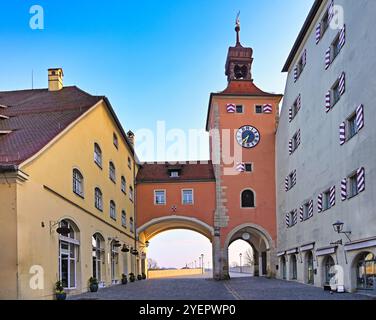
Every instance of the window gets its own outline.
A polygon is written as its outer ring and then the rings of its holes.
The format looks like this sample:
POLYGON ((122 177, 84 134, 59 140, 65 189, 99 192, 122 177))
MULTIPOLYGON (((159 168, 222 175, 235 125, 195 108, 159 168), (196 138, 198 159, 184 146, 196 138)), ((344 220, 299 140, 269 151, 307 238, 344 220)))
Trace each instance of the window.
POLYGON ((126 214, 125 210, 122 210, 121 221, 123 227, 126 227, 126 214))
POLYGON ((192 189, 188 189, 186 190, 182 190, 182 203, 186 205, 188 204, 190 204, 188 205, 193 204, 193 191, 192 189))
POLYGON ((154 203, 157 205, 165 205, 166 203, 166 194, 165 190, 155 190, 154 193, 154 203))
POLYGON ((119 256, 118 247, 118 242, 115 240, 114 239, 111 243, 111 279, 113 284, 115 284, 117 283, 118 265, 119 256))
POLYGON ((96 142, 94 145, 94 161, 101 169, 102 167, 102 152, 98 144, 96 142))
POLYGON ((118 149, 118 138, 116 134, 114 132, 113 135, 113 142, 114 146, 118 149))
POLYGON ((244 208, 254 208, 255 206, 254 197, 254 193, 250 190, 244 190, 241 195, 241 207, 244 208))
POLYGON ((70 230, 69 234, 60 236, 59 245, 59 279, 61 282, 63 287, 67 289, 72 289, 76 288, 77 266, 77 256, 79 244, 78 235, 78 228, 69 220, 62 220, 60 223, 60 227, 70 228, 68 229, 70 230))
POLYGON ((171 178, 175 178, 179 177, 179 171, 175 170, 176 171, 170 171, 170 176, 171 178))
POLYGON ((257 105, 256 104, 255 109, 256 114, 260 114, 263 113, 263 107, 261 105, 257 105))
POLYGON ((360 254, 358 260, 357 258, 356 268, 357 284, 357 288, 363 290, 375 290, 376 272, 376 257, 373 253, 369 252, 364 252, 360 254))
POLYGON ((236 105, 236 113, 243 113, 243 106, 241 105, 236 105))
POLYGON ((325 210, 330 209, 331 205, 330 204, 330 190, 327 190, 327 191, 323 193, 323 210, 325 210))
POLYGON ((112 199, 110 202, 110 217, 115 220, 116 220, 116 206, 114 201, 112 199))
POLYGON ((131 185, 129 188, 129 199, 133 202, 134 199, 133 188, 131 185))
POLYGON ((336 58, 339 53, 341 49, 340 42, 340 35, 338 34, 333 42, 331 46, 332 57, 331 61, 332 61, 336 58))
POLYGON ((132 216, 130 219, 130 230, 133 234, 134 230, 134 221, 132 216))
POLYGON ((92 236, 92 255, 93 273, 93 277, 96 278, 100 283, 102 280, 102 264, 104 261, 104 238, 98 233, 97 233, 92 236))
POLYGON ((109 177, 115 184, 116 180, 116 170, 114 165, 113 162, 110 162, 109 165, 109 177))
POLYGON ((293 137, 292 140, 292 152, 293 152, 298 148, 299 144, 299 137, 297 132, 293 137))
POLYGON ((246 163, 245 166, 245 171, 248 172, 252 172, 253 171, 253 167, 252 163, 246 163))
POLYGON ((291 120, 294 119, 297 114, 299 110, 299 99, 301 98, 297 98, 293 104, 291 108, 291 120))
POLYGON ((329 11, 327 10, 324 15, 321 21, 321 37, 322 37, 328 28, 329 26, 329 11))
POLYGON ((103 196, 101 190, 99 188, 95 188, 95 206, 98 210, 103 211, 103 196))
POLYGON ((294 185, 294 172, 293 172, 289 174, 288 179, 288 184, 290 190, 294 185))
POLYGON ((303 207, 303 219, 305 220, 309 219, 309 202, 308 202, 304 204, 303 207))
POLYGON ((83 177, 79 170, 75 169, 73 171, 73 192, 81 197, 85 196, 84 195, 83 182, 83 177))
POLYGON ((293 227, 296 223, 295 215, 295 211, 294 210, 290 212, 289 213, 289 227, 293 227))
POLYGON ((128 167, 131 168, 131 159, 129 156, 127 160, 128 162, 128 167))
POLYGON ((124 193, 126 193, 126 181, 124 176, 122 176, 121 179, 121 191, 124 193))
POLYGON ((347 139, 350 139, 357 134, 358 130, 358 128, 356 122, 356 115, 355 113, 347 119, 347 126, 348 130, 347 135, 347 139))
POLYGON ((349 182, 349 196, 350 198, 356 196, 358 193, 359 192, 358 187, 357 174, 353 174, 355 175, 350 176, 348 180, 349 182))
POLYGON ((333 87, 332 90, 332 96, 333 100, 332 107, 340 100, 340 96, 341 96, 339 88, 339 81, 337 81, 333 87))
POLYGON ((297 280, 297 262, 296 255, 294 254, 292 254, 290 259, 291 267, 291 280, 297 280))

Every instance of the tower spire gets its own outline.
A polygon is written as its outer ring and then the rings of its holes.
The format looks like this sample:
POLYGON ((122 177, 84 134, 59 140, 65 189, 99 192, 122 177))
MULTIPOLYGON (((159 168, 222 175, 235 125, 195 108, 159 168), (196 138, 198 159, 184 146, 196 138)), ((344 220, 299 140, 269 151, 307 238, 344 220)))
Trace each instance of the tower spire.
POLYGON ((236 18, 236 24, 235 28, 236 34, 236 46, 240 46, 241 45, 240 42, 240 20, 239 15, 240 17, 240 11, 239 11, 236 18))

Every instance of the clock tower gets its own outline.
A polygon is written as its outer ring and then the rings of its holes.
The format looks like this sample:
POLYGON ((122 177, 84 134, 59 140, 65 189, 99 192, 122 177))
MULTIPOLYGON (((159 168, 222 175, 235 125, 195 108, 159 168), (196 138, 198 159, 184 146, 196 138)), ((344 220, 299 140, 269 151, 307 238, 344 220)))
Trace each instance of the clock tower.
POLYGON ((238 17, 236 23, 236 45, 229 48, 225 68, 228 84, 226 89, 218 93, 211 93, 209 102, 206 128, 210 135, 210 149, 216 180, 216 210, 214 216, 214 233, 213 248, 214 278, 219 279, 225 279, 229 277, 228 247, 232 242, 241 239, 249 243, 253 250, 255 275, 272 275, 275 271, 276 224, 275 159, 275 133, 278 122, 279 106, 282 95, 269 93, 261 90, 253 82, 251 69, 253 61, 253 48, 243 47, 240 42, 240 22, 238 17))

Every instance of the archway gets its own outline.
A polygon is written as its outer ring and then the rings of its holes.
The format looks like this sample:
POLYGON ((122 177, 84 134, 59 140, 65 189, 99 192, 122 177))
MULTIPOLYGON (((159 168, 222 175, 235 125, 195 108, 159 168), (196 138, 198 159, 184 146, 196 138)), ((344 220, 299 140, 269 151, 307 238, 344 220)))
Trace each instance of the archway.
POLYGON ((314 283, 314 260, 312 251, 307 251, 305 255, 305 282, 308 284, 313 285, 314 283))
POLYGON ((242 224, 231 231, 228 235, 225 242, 224 247, 227 252, 227 258, 228 256, 228 249, 231 244, 232 243, 237 240, 242 240, 247 242, 251 246, 253 250, 254 270, 253 272, 254 276, 271 276, 274 272, 273 264, 275 265, 272 260, 273 256, 272 253, 273 247, 273 243, 272 239, 265 229, 257 225, 253 224, 242 224))
POLYGON ((335 266, 335 262, 331 255, 327 255, 329 256, 325 256, 323 260, 323 272, 322 277, 323 281, 323 285, 329 285, 330 283, 330 281, 335 274, 335 271, 333 267, 335 266))
POLYGON ((353 265, 353 270, 355 270, 356 286, 357 290, 372 290, 376 291, 376 255, 371 252, 366 251, 359 254, 355 259, 353 265))
POLYGON ((245 277, 254 275, 255 255, 255 250, 252 245, 252 244, 242 239, 239 239, 234 241, 230 244, 228 248, 229 264, 229 269, 230 277, 245 277))

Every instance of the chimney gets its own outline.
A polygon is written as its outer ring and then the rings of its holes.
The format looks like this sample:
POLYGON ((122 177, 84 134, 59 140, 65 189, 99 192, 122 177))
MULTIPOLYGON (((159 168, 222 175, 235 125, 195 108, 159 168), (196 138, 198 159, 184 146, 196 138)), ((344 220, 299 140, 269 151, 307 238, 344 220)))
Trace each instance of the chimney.
POLYGON ((63 76, 64 76, 62 68, 52 68, 48 69, 48 90, 51 91, 58 91, 62 89, 63 87, 63 76))
POLYGON ((127 133, 127 136, 129 141, 132 146, 134 146, 134 134, 130 129, 127 133))

